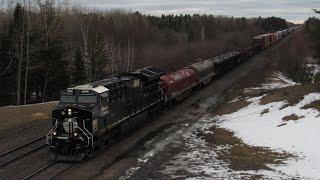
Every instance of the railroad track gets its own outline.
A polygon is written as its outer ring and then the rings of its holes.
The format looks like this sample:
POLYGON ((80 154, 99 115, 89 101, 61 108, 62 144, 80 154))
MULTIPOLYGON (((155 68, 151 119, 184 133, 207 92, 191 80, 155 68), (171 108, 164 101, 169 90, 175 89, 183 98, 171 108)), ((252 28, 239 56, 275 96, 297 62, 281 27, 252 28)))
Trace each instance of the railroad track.
POLYGON ((39 177, 39 179, 53 179, 63 173, 70 169, 74 165, 73 163, 69 163, 57 162, 55 161, 40 169, 28 175, 21 179, 25 180, 33 178, 39 177), (46 174, 47 173, 49 174, 46 174))
POLYGON ((31 141, 21 146, 8 151, 0 155, 0 168, 9 164, 30 154, 36 151, 45 147, 47 145, 41 140, 44 140, 46 136, 44 136, 37 139, 31 141))

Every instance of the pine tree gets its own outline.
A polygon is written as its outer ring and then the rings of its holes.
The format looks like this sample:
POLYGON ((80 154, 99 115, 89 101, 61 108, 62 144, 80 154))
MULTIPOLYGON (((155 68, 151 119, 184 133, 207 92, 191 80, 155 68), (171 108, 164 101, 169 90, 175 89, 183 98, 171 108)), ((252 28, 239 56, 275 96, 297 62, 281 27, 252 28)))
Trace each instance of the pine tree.
POLYGON ((74 67, 72 73, 73 80, 73 84, 79 84, 84 83, 86 78, 85 75, 85 69, 83 56, 80 49, 78 47, 74 54, 74 67))

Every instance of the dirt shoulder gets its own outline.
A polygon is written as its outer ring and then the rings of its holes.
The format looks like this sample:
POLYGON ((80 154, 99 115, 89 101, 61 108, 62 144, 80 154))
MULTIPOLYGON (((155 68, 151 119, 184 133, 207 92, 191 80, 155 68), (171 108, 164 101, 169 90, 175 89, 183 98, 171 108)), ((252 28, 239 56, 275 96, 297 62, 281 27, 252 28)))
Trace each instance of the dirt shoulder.
POLYGON ((28 105, 16 106, 12 106, 0 107, 0 131, 1 131, 31 122, 37 120, 47 120, 51 118, 51 111, 57 106, 57 102, 49 102, 47 103, 43 103, 28 105))

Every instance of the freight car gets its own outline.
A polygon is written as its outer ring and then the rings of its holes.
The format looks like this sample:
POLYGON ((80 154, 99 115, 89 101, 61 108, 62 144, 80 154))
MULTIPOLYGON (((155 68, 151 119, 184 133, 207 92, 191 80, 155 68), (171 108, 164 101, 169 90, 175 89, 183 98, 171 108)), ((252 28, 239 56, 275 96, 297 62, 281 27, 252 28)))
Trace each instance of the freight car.
POLYGON ((240 56, 240 52, 239 50, 236 50, 232 51, 226 52, 222 54, 211 59, 211 60, 214 64, 215 70, 215 77, 217 77, 221 76, 225 73, 230 70, 234 67, 241 62, 240 56))
POLYGON ((203 86, 209 83, 210 83, 213 78, 215 74, 214 67, 214 62, 209 59, 205 59, 207 60, 202 60, 193 64, 192 63, 189 67, 195 71, 197 75, 198 79, 198 84, 203 86))
POLYGON ((165 72, 156 68, 148 67, 137 71, 120 75, 114 78, 106 79, 85 85, 78 86, 62 91, 60 100, 58 106, 53 112, 52 118, 53 122, 53 127, 47 136, 47 143, 51 152, 52 159, 57 160, 81 160, 92 151, 112 137, 112 135, 118 131, 121 124, 127 121, 136 115, 154 108, 160 109, 164 105, 165 97, 163 92, 159 85, 160 78, 165 72))
POLYGON ((269 47, 270 46, 274 43, 274 35, 271 33, 267 34, 265 34, 256 36, 252 39, 254 39, 254 44, 256 44, 260 45, 260 46, 262 50, 269 47))

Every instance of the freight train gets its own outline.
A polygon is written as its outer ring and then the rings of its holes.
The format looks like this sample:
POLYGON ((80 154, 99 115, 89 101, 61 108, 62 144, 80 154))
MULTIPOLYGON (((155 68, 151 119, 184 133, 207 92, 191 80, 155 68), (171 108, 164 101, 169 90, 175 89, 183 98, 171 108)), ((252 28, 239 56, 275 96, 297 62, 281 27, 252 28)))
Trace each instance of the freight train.
POLYGON ((53 126, 46 138, 51 154, 51 158, 55 160, 79 161, 91 153, 96 149, 114 137, 121 129, 122 124, 128 122, 134 117, 145 112, 149 112, 160 111, 173 102, 178 102, 189 96, 194 88, 204 86, 211 82, 214 78, 222 75, 234 67, 243 62, 264 49, 269 47, 293 32, 299 30, 298 26, 285 30, 253 37, 253 44, 248 47, 231 51, 209 59, 201 60, 186 67, 181 68, 173 72, 166 72, 160 69, 153 67, 148 67, 131 72, 120 74, 112 78, 102 80, 84 85, 69 88, 61 92, 61 96, 57 108, 52 111, 52 122, 53 126))

